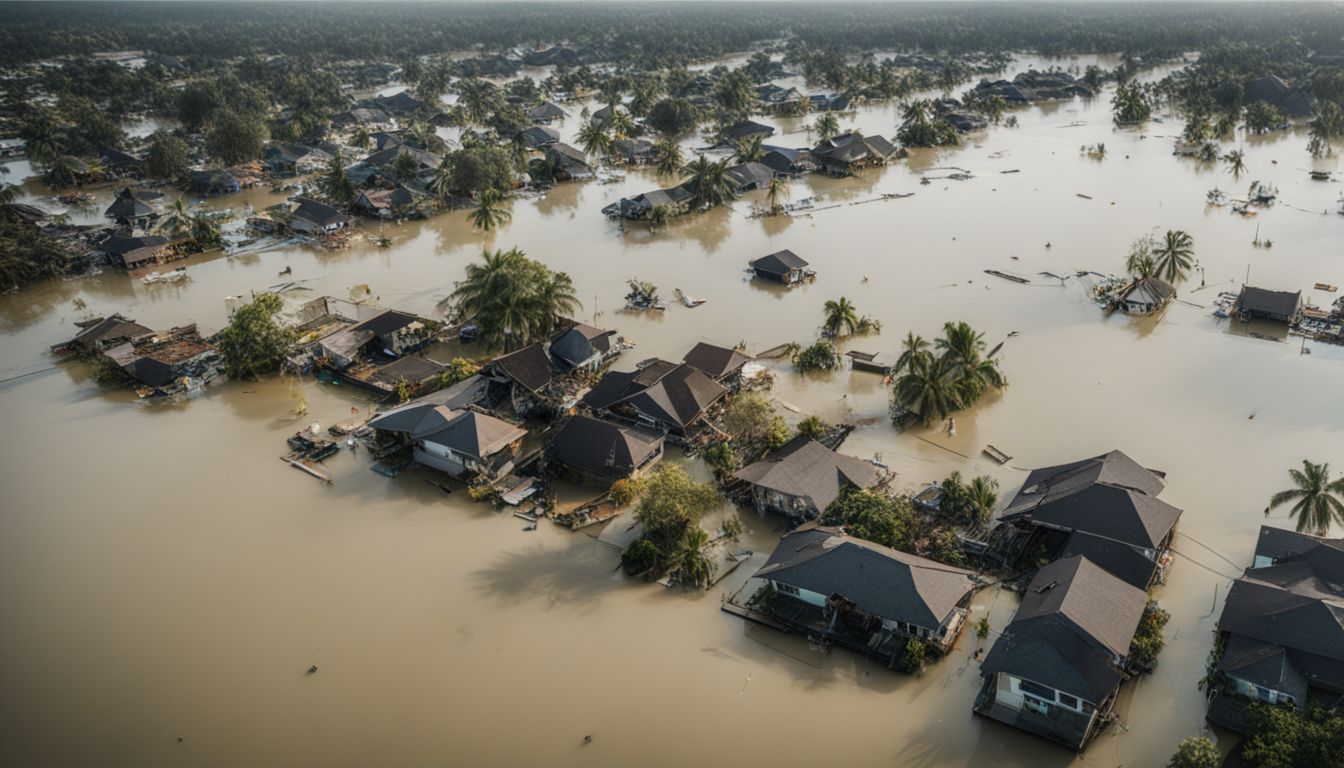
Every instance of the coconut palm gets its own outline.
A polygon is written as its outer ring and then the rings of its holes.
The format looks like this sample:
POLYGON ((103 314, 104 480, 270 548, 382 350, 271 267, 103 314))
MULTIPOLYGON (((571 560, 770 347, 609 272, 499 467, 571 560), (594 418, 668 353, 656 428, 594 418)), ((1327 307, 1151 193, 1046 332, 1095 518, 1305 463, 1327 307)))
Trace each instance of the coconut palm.
POLYGON ((214 220, 204 215, 197 215, 190 218, 190 227, 191 237, 197 246, 202 248, 221 244, 221 232, 214 220))
POLYGON ((726 173, 729 161, 725 159, 718 162, 709 161, 704 154, 700 154, 697 159, 686 166, 683 170, 685 174, 690 177, 688 184, 696 199, 701 205, 721 205, 734 197, 734 186, 732 180, 726 173))
POLYGON ((523 346, 552 332, 558 315, 571 316, 581 308, 571 280, 566 273, 553 272, 515 248, 507 251, 485 251, 481 263, 467 265, 466 278, 457 284, 449 298, 459 320, 475 320, 485 343, 508 350, 523 346))
POLYGON ((175 234, 182 232, 190 226, 192 218, 186 207, 184 199, 179 196, 160 220, 158 226, 160 230, 175 234))
POLYGON ((762 144, 762 138, 759 134, 737 141, 735 147, 735 158, 738 163, 758 162, 764 157, 765 153, 762 144))
POLYGON ((1163 240, 1154 251, 1156 273, 1170 283, 1174 283, 1184 278, 1191 267, 1194 253, 1192 236, 1182 230, 1168 230, 1163 240))
POLYGON ((363 149, 367 149, 372 143, 372 139, 366 127, 362 124, 356 126, 351 137, 351 144, 356 147, 363 149))
POLYGON ((1290 502, 1295 502, 1289 511, 1290 517, 1296 517, 1296 530, 1319 536, 1327 535, 1332 524, 1344 525, 1344 475, 1331 481, 1328 463, 1315 464, 1304 459, 1302 470, 1290 469, 1289 473, 1297 487, 1281 491, 1272 496, 1265 510, 1266 517, 1274 509, 1290 502))
POLYGON ((594 120, 589 120, 579 129, 578 139, 585 153, 592 155, 604 156, 610 152, 612 141, 602 124, 594 120))
POLYGON ((628 138, 633 135, 635 129, 635 125, 630 113, 619 109, 613 109, 608 125, 616 138, 628 138))
POLYGON ((76 166, 76 160, 68 156, 60 155, 52 159, 48 164, 43 177, 47 184, 53 188, 60 189, 71 186, 76 182, 79 173, 76 166))
POLYGON ((487 233, 492 232, 511 220, 511 213, 502 206, 502 197, 499 192, 493 189, 486 189, 480 196, 477 207, 468 214, 468 218, 474 227, 487 233))
POLYGON ((832 112, 827 111, 818 118, 815 125, 815 129, 822 139, 829 139, 839 133, 839 123, 837 118, 832 112))
POLYGON ((907 371, 896 379, 893 392, 896 403, 917 416, 923 424, 928 425, 939 422, 964 406, 958 375, 955 365, 945 356, 936 357, 927 353, 922 353, 915 356, 907 367, 907 371))
POLYGON ((766 198, 769 205, 769 210, 772 215, 778 214, 782 209, 782 205, 781 201, 787 200, 789 196, 789 188, 786 180, 777 176, 773 176, 768 184, 766 198))
POLYGON ((658 142, 655 147, 658 157, 656 168, 658 175, 668 177, 677 177, 685 164, 680 145, 672 137, 665 137, 658 142))
POLYGON ((1228 166, 1228 172, 1234 176, 1234 179, 1239 179, 1240 175, 1246 171, 1246 167, 1244 161, 1244 153, 1240 150, 1232 150, 1223 156, 1223 160, 1228 166))
POLYGON ((714 567, 708 552, 711 537, 700 527, 691 527, 685 531, 674 555, 672 571, 681 582, 701 588, 708 587, 713 576, 714 567))
POLYGON ((974 521, 980 524, 984 524, 988 522, 997 503, 997 490, 998 484, 995 479, 985 476, 977 476, 966 486, 968 506, 974 517, 974 521))
POLYGON ((336 151, 329 163, 327 171, 320 180, 323 191, 334 201, 343 205, 347 205, 354 201, 358 194, 358 189, 346 172, 341 153, 336 151))
POLYGON ((454 170, 449 158, 445 157, 440 163, 428 185, 428 190, 441 199, 445 199, 451 196, 454 185, 454 170))
POLYGON ((859 318, 854 306, 847 298, 842 297, 837 300, 829 300, 825 302, 824 308, 825 318, 823 328, 829 334, 836 337, 854 333, 859 325, 859 318))
POLYGON ((899 375, 902 371, 908 371, 917 357, 928 355, 929 343, 920 336, 909 331, 906 338, 902 344, 902 351, 893 368, 893 374, 899 375))
POLYGON ((1001 388, 1007 384, 994 361, 980 357, 984 349, 983 333, 977 332, 965 322, 947 322, 944 327, 944 336, 935 342, 935 347, 941 351, 940 360, 948 361, 956 375, 956 383, 964 403, 972 403, 988 390, 1001 388))

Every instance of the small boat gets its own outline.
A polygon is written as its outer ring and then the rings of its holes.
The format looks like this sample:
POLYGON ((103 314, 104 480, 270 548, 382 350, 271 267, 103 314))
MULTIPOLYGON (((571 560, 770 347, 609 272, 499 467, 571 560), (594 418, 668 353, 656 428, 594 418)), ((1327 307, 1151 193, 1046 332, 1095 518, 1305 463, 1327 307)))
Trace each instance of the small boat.
POLYGON ((1031 282, 1027 279, 1019 276, 1013 275, 996 270, 987 270, 989 269, 983 271, 988 274, 1021 284, 1026 284, 1031 282))
POLYGON ((1012 459, 1012 457, 991 444, 987 444, 983 450, 984 453, 1001 465, 1006 463, 1012 459))
POLYGON ((1316 282, 1313 289, 1333 293, 1338 290, 1337 286, 1320 282, 1316 282))

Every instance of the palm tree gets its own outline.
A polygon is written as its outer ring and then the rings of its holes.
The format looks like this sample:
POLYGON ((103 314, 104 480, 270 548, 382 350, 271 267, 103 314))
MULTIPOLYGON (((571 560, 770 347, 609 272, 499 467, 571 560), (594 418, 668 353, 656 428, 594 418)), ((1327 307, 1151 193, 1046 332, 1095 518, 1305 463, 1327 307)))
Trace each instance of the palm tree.
POLYGON ((660 176, 675 177, 679 175, 685 163, 679 144, 672 137, 665 137, 658 142, 655 148, 658 154, 658 161, 656 167, 657 172, 660 176))
POLYGON ((737 141, 735 149, 735 158, 738 163, 758 162, 764 157, 765 153, 762 144, 762 137, 758 135, 737 141))
POLYGON ((893 368, 893 374, 899 375, 901 372, 909 370, 917 357, 928 355, 929 343, 921 337, 909 331, 902 345, 902 351, 893 368))
POLYGON ((1300 532, 1308 532, 1317 536, 1326 536, 1332 524, 1344 525, 1344 476, 1331 481, 1328 463, 1315 464, 1303 459, 1303 470, 1290 469, 1289 473, 1297 487, 1274 493, 1265 510, 1266 517, 1273 509, 1296 500, 1289 513, 1291 517, 1296 517, 1296 529, 1300 532))
POLYGON ((983 333, 977 332, 965 322, 947 322, 944 327, 944 337, 936 340, 935 345, 941 352, 939 359, 948 361, 956 376, 956 384, 960 392, 962 401, 967 404, 974 402, 988 389, 999 389, 1007 384, 994 361, 980 357, 984 349, 983 333))
POLYGON ((684 532, 673 559, 673 573, 684 583, 703 588, 708 586, 713 576, 713 565, 709 557, 708 548, 710 541, 709 534, 695 525, 684 532))
POLYGON ((767 190, 766 198, 769 205, 769 210, 772 215, 778 214, 782 209, 781 201, 789 198, 789 190, 788 183, 782 178, 775 176, 771 178, 767 190))
POLYGON ((922 424, 929 425, 938 422, 963 407, 962 391, 958 384, 958 375, 955 367, 946 356, 935 357, 923 352, 912 359, 905 373, 896 379, 893 392, 897 404, 918 416, 922 424))
POLYGON ((186 207, 184 199, 179 196, 161 219, 159 223, 159 229, 174 234, 180 233, 191 225, 191 216, 186 207))
POLYGON ((726 173, 729 161, 725 159, 718 162, 709 161, 704 154, 700 154, 697 159, 686 166, 683 171, 690 179, 688 184, 696 199, 701 204, 710 206, 723 204, 734 197, 734 186, 732 180, 726 173))
POLYGON ((595 120, 590 120, 579 129, 578 139, 583 149, 586 154, 603 156, 609 153, 612 141, 602 125, 595 120))
POLYGON ((68 156, 60 155, 51 160, 48 165, 43 177, 49 186, 59 189, 68 187, 74 184, 78 177, 74 158, 68 156))
POLYGON ((372 139, 366 127, 362 124, 355 127, 351 139, 352 145, 362 149, 367 149, 372 143, 372 139))
POLYGON ((825 318, 823 327, 828 334, 837 337, 855 332, 859 324, 859 318, 853 304, 846 297, 842 297, 837 300, 829 300, 825 302, 824 308, 825 318))
POLYGON ((1232 150, 1222 157, 1224 161, 1228 166, 1228 172, 1234 176, 1234 179, 1239 179, 1240 175, 1246 171, 1246 167, 1244 161, 1244 153, 1240 150, 1232 150))
POLYGON ((1191 267, 1194 253, 1192 236, 1182 230, 1168 230, 1163 241, 1154 254, 1156 265, 1156 273, 1171 284, 1183 279, 1191 267))
POLYGON ((985 476, 976 476, 967 487, 967 503, 974 516, 974 521, 980 524, 984 524, 988 522, 997 503, 997 496, 996 492, 998 484, 995 479, 985 476))
POLYGON ((441 199, 445 199, 451 196, 454 185, 454 167, 447 156, 441 160, 428 186, 431 192, 441 199))
POLYGON ((480 326, 483 342, 507 350, 518 348, 553 331, 558 315, 572 316, 581 308, 571 280, 566 273, 553 272, 515 248, 507 251, 484 251, 482 263, 468 265, 465 278, 456 285, 449 299, 454 305, 457 319, 472 319, 480 326))
POLYGON ((635 127, 632 117, 628 112, 618 109, 613 109, 610 120, 609 119, 608 124, 616 138, 628 138, 633 134, 635 127))
POLYGON ((815 125, 815 129, 822 139, 829 139, 839 133, 839 122, 835 115, 831 112, 827 111, 818 118, 815 125))
POLYGON ((469 219, 474 227, 487 233, 492 232, 511 220, 511 213, 501 205, 502 197, 499 192, 493 189, 486 189, 480 196, 477 207, 468 214, 469 219))
POLYGON ((191 237, 198 247, 203 247, 218 245, 221 241, 221 232, 214 220, 203 215, 196 215, 191 218, 190 225, 191 237))
POLYGON ((356 186, 346 173, 341 152, 336 152, 329 163, 327 173, 321 178, 321 185, 325 193, 334 201, 343 205, 347 205, 353 201, 359 193, 356 186))

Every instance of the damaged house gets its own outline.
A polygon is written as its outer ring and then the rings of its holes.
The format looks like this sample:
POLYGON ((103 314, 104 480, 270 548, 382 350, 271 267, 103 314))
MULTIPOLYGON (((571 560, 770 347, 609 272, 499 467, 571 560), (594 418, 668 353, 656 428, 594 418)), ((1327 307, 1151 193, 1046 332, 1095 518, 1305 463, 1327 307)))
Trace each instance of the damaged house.
POLYGON ((552 438, 546 449, 547 461, 562 468, 584 480, 607 485, 618 479, 641 476, 662 458, 664 439, 663 435, 642 429, 580 414, 569 419, 552 438))
POLYGON ((754 358, 736 349, 722 347, 699 341, 684 357, 682 361, 731 389, 739 383, 744 366, 754 361, 754 358))
POLYGON ((317 365, 338 378, 382 396, 389 397, 404 389, 414 392, 436 384, 447 367, 425 357, 413 354, 433 341, 439 329, 439 323, 407 313, 364 305, 354 305, 354 314, 364 317, 356 321, 344 313, 334 316, 326 315, 309 322, 326 332, 307 347, 317 365))
POLYGON ((148 198, 152 193, 125 187, 117 194, 113 202, 105 211, 104 216, 125 227, 146 230, 152 227, 160 214, 148 198))
POLYGON ((848 176, 865 169, 886 165, 892 157, 896 156, 897 149, 890 141, 879 135, 864 136, 855 132, 850 132, 822 141, 810 151, 810 156, 820 169, 829 175, 836 176, 848 176))
POLYGON ((850 488, 868 489, 878 485, 883 479, 881 472, 871 463, 833 451, 815 440, 800 435, 763 459, 741 469, 733 477, 750 484, 753 507, 761 514, 771 512, 802 520, 818 519, 843 491, 850 488))
POLYGON ((608 372, 583 398, 582 403, 594 411, 607 413, 630 420, 640 425, 683 438, 695 430, 710 408, 726 395, 727 389, 700 371, 688 365, 655 359, 630 372, 608 372))
POLYGON ((166 397, 179 394, 197 392, 223 372, 216 348, 200 338, 195 323, 104 349, 102 353, 103 358, 117 366, 142 398, 166 397))

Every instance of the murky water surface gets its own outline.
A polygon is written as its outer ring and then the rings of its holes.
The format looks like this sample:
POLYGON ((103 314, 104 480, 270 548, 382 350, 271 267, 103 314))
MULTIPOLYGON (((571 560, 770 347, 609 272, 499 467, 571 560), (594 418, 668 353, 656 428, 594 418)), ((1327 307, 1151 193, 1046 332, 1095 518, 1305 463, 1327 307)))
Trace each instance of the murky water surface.
MULTIPOLYGON (((0 298, 0 469, 5 499, 0 517, 0 761, 7 765, 554 765, 821 764, 923 766, 1157 765, 1203 725, 1199 680, 1226 584, 1249 560, 1265 501, 1302 457, 1344 465, 1344 349, 1252 338, 1209 316, 1211 300, 1245 280, 1270 288, 1306 289, 1312 302, 1330 303, 1314 282, 1344 284, 1344 217, 1334 212, 1340 184, 1309 181, 1308 167, 1338 170, 1336 158, 1310 163, 1302 131, 1243 141, 1249 174, 1236 182, 1222 169, 1171 156, 1179 119, 1151 123, 1144 134, 1111 127, 1108 97, 1020 109, 1020 128, 995 127, 948 151, 923 151, 882 171, 838 182, 813 175, 792 184, 792 196, 834 206, 802 218, 749 218, 762 193, 657 231, 618 227, 597 212, 611 200, 658 185, 651 172, 630 171, 619 184, 575 183, 513 204, 513 223, 489 239, 470 231, 461 213, 383 229, 396 243, 385 251, 363 243, 340 253, 298 247, 191 263, 189 283, 147 286, 113 271, 0 298), (869 373, 800 376, 780 365, 776 396, 806 412, 861 425, 844 450, 881 458, 912 488, 957 470, 994 475, 1010 495, 1029 468, 1119 449, 1169 474, 1165 499, 1183 508, 1176 565, 1157 596, 1173 616, 1158 672, 1126 688, 1117 709, 1122 721, 1080 758, 970 713, 978 682, 974 634, 920 677, 900 676, 843 651, 819 656, 798 639, 745 625, 717 609, 722 592, 735 590, 774 547, 778 521, 744 514, 754 559, 709 594, 694 595, 623 579, 615 548, 548 525, 527 533, 519 520, 440 492, 409 472, 390 482, 346 452, 328 461, 336 481, 328 488, 278 462, 285 435, 314 420, 329 424, 368 404, 346 388, 307 384, 308 417, 290 416, 291 396, 282 382, 224 384, 183 406, 145 407, 127 393, 99 388, 80 365, 55 364, 44 350, 73 334, 77 298, 93 313, 122 312, 152 327, 224 323, 223 297, 273 285, 285 266, 318 296, 367 283, 383 304, 430 313, 483 247, 517 247, 574 276, 589 318, 639 343, 618 365, 656 354, 676 359, 698 340, 763 348, 816 337, 825 300, 845 296, 884 324, 883 335, 851 342, 854 349, 894 351, 907 329, 933 336, 945 320, 967 320, 998 344, 1010 387, 957 420, 957 435, 891 428, 884 387, 869 373), (1061 284, 1038 273, 1119 272, 1131 239, 1170 227, 1192 233, 1201 269, 1159 321, 1103 316, 1074 277, 1061 284), (746 260, 785 247, 819 271, 816 283, 785 293, 745 280, 746 260), (710 299, 654 318, 620 311, 625 279, 635 276, 710 299), (1239 193, 1255 178, 1279 185, 1281 203, 1249 220, 1203 202, 1211 186, 1239 193), (1015 456, 1001 468, 979 453, 988 442, 1015 456), (983 274, 987 268, 1031 276, 1025 287, 983 274), (1100 162, 1078 152, 1099 141, 1109 150, 1100 162), (972 180, 946 180, 952 167, 971 172, 972 180), (868 202, 887 192, 914 197, 868 202)), ((1015 596, 990 588, 974 604, 1000 629, 1014 612, 1015 596)), ((892 135, 897 108, 877 105, 841 122, 892 135)), ((802 121, 783 119, 778 144, 809 144, 802 121)), ((274 202, 256 191, 211 205, 237 208, 274 202)))

